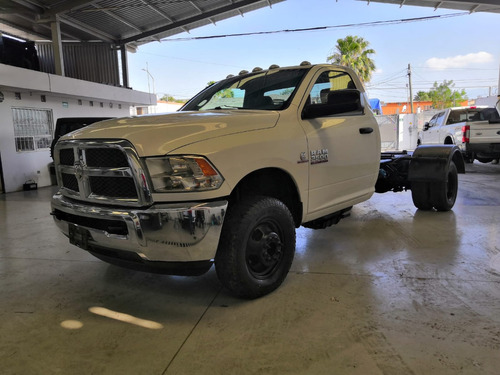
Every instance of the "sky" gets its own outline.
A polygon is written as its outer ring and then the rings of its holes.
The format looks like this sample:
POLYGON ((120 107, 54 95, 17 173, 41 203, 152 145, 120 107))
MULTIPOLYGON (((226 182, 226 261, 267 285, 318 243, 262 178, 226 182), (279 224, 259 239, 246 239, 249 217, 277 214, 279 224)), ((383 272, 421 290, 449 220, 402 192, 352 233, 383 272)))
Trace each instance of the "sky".
POLYGON ((228 75, 259 67, 266 68, 273 64, 284 66, 297 65, 306 60, 312 63, 327 63, 327 56, 334 53, 338 39, 351 35, 360 36, 370 43, 369 47, 377 52, 370 57, 375 61, 376 70, 371 79, 365 86, 369 97, 388 102, 408 101, 409 97, 408 65, 410 64, 413 95, 420 91, 429 91, 435 82, 453 81, 455 90, 465 89, 469 99, 498 94, 500 55, 500 39, 498 33, 500 14, 488 13, 469 13, 448 9, 436 9, 428 7, 405 6, 350 0, 287 0, 277 4, 209 25, 167 38, 159 42, 153 42, 140 46, 137 52, 128 54, 129 84, 133 89, 157 94, 158 98, 167 94, 179 99, 188 99, 204 88, 208 82, 224 79, 228 75), (194 40, 188 38, 309 28, 327 27, 318 31, 284 32, 259 35, 239 36, 194 40), (380 21, 413 19, 422 17, 433 17, 424 21, 385 23, 380 21), (378 22, 378 26, 368 26, 360 24, 378 22))

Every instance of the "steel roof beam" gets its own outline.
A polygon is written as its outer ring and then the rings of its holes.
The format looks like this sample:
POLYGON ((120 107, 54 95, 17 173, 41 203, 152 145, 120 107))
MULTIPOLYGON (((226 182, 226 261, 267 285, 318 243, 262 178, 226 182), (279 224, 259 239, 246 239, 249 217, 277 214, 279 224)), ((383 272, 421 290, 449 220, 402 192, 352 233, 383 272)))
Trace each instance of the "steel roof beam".
MULTIPOLYGON (((176 22, 165 12, 149 2, 150 1, 144 0, 138 0, 140 1, 147 6, 152 10, 157 13, 171 23, 172 23, 176 22)), ((183 27, 182 26, 182 30, 183 30, 188 33, 189 33, 189 30, 183 27)), ((159 40, 161 38, 156 38, 156 40, 159 40)))
POLYGON ((44 11, 41 16, 44 18, 49 18, 75 10, 83 7, 92 5, 96 1, 82 0, 72 0, 70 1, 63 1, 59 3, 59 4, 44 11))
POLYGON ((87 33, 94 36, 98 39, 104 41, 117 44, 117 39, 113 37, 113 36, 102 31, 94 28, 88 25, 86 25, 74 19, 67 16, 60 16, 60 21, 83 32, 87 33))
POLYGON ((172 24, 157 28, 135 35, 131 37, 122 39, 119 44, 125 44, 134 41, 138 41, 145 38, 171 30, 183 27, 181 26, 186 26, 192 23, 208 19, 208 18, 239 9, 239 8, 257 3, 262 2, 262 0, 244 0, 239 2, 230 4, 214 10, 191 17, 185 19, 172 24))

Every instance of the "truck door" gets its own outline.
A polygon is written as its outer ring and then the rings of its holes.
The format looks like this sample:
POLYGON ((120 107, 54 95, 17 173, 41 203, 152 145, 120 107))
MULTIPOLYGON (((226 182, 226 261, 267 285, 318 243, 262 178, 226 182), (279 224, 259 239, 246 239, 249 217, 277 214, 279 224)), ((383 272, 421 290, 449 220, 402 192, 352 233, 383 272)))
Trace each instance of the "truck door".
POLYGON ((376 120, 368 108, 355 111, 350 108, 342 109, 343 93, 358 95, 363 103, 364 95, 359 96, 359 91, 350 89, 355 87, 354 81, 346 71, 333 68, 326 68, 316 74, 311 87, 300 120, 306 135, 308 144, 309 172, 309 201, 308 212, 309 218, 316 218, 349 206, 369 198, 373 192, 379 169, 380 153, 380 137, 376 120), (321 109, 321 105, 330 104, 330 99, 339 106, 335 114, 323 114, 317 111, 313 118, 305 114, 309 106, 321 109))
POLYGON ((426 145, 433 144, 442 144, 440 137, 440 129, 443 122, 445 115, 444 111, 433 116, 429 122, 428 129, 422 132, 422 144, 426 145))

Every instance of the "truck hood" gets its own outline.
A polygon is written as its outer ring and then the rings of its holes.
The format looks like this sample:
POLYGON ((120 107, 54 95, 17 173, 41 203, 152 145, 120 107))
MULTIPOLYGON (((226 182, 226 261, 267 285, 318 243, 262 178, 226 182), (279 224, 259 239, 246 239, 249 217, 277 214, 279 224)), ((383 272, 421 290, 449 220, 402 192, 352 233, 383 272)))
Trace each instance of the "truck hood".
POLYGON ((124 139, 130 141, 135 147, 140 156, 164 155, 171 152, 180 147, 204 140, 233 134, 274 127, 279 117, 279 113, 274 111, 236 110, 218 110, 216 111, 190 112, 178 112, 161 115, 150 115, 115 119, 99 122, 66 135, 61 139, 124 139))

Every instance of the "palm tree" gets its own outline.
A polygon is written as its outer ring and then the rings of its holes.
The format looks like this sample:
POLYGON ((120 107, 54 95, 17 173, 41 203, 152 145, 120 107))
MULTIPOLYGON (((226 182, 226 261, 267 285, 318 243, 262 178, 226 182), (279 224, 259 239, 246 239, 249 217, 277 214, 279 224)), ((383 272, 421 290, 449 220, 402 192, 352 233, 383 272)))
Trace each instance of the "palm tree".
POLYGON ((363 82, 369 82, 372 74, 376 67, 373 60, 367 55, 375 54, 375 50, 371 49, 368 49, 369 43, 361 37, 348 35, 346 38, 337 40, 336 51, 333 55, 327 57, 327 61, 336 64, 352 68, 358 75, 363 82))

